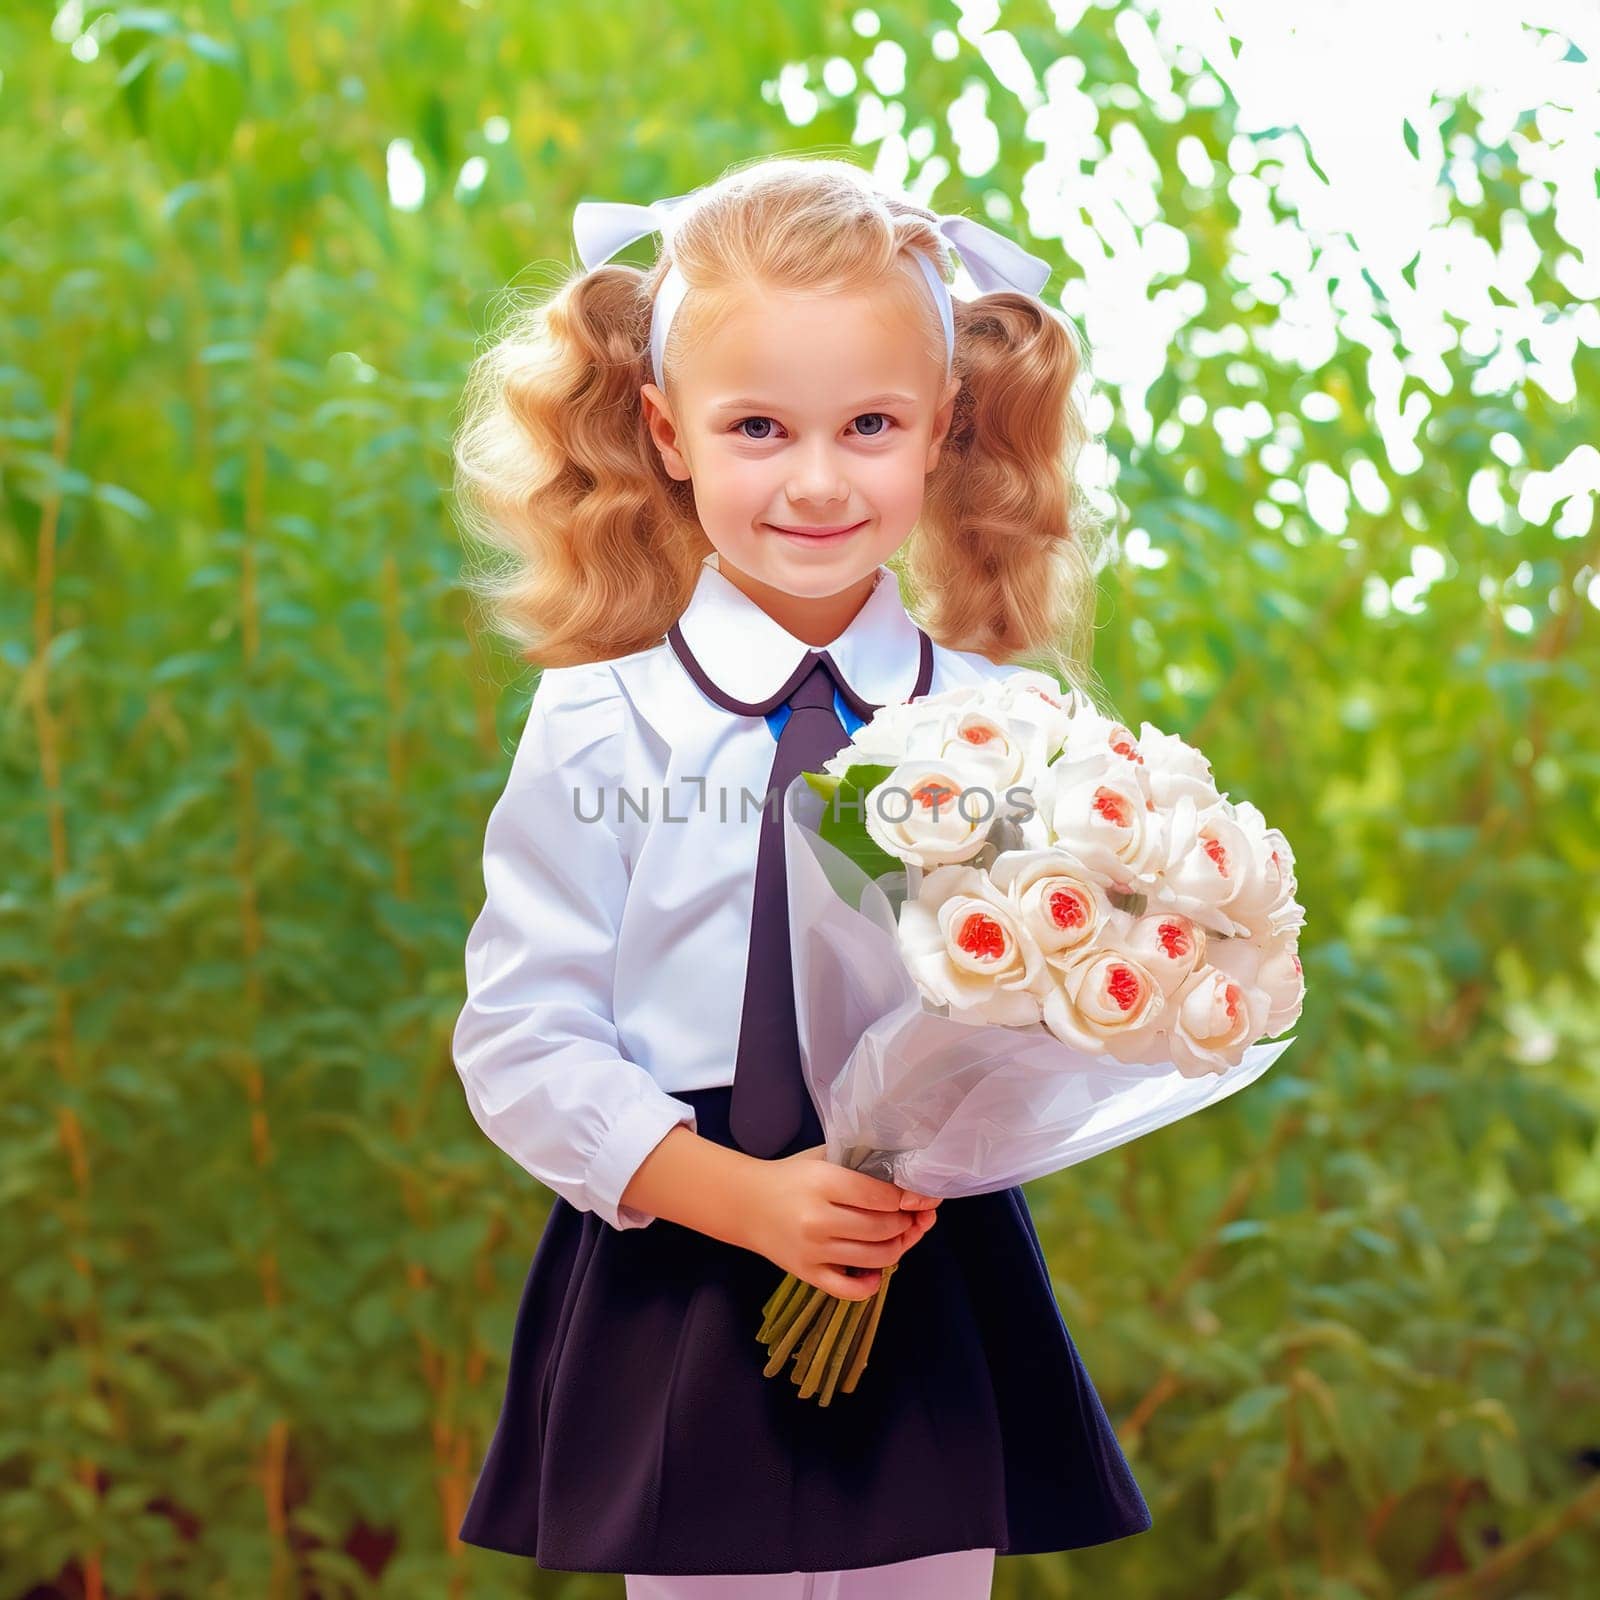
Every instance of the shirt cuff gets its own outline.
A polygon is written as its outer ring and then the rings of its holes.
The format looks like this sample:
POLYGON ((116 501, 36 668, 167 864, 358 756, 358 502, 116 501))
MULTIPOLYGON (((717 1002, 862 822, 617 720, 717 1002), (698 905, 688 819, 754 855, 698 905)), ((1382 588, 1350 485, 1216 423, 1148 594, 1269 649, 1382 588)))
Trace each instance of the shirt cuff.
POLYGON ((692 1105, 664 1094, 633 1100, 611 1126, 591 1161, 585 1184, 594 1201, 595 1213, 617 1230, 645 1226, 656 1220, 654 1215, 620 1203, 620 1197, 644 1160, 673 1127, 684 1123, 697 1132, 697 1116, 692 1105))

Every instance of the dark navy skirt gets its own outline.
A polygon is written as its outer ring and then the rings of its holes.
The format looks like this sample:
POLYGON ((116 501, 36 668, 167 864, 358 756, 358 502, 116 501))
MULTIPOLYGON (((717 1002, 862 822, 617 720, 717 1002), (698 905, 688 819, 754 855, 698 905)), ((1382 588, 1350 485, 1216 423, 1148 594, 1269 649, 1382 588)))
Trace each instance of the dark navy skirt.
MULTIPOLYGON (((503 1409, 458 1536, 468 1544, 531 1557, 545 1570, 672 1575, 819 1572, 868 1567, 983 1546, 1011 1555, 1093 1546, 1147 1530, 1153 1519, 1061 1316, 1022 1189, 942 1201, 935 1226, 902 1257, 887 1291, 875 1343, 857 1388, 823 1407, 798 1395, 787 1365, 770 1380, 761 1371, 769 1353, 757 1338, 763 1307, 784 1273, 764 1257, 664 1219, 622 1231, 556 1197, 532 1262, 515 1323, 503 1409)), ((730 1148, 729 1086, 676 1094, 696 1108, 698 1133, 730 1148)))

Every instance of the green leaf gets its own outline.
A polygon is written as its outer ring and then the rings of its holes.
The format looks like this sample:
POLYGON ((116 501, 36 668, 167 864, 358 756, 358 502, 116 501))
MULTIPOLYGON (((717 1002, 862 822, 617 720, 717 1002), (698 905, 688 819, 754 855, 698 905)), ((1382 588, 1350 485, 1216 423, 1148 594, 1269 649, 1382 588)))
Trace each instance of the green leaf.
POLYGON ((1282 1406, 1287 1393, 1286 1386, 1279 1384, 1269 1384, 1246 1391, 1229 1404, 1224 1414, 1225 1427, 1229 1435, 1236 1437, 1255 1431, 1282 1406))
POLYGON ((1493 1430, 1485 1430, 1479 1436, 1486 1477, 1499 1501, 1513 1505, 1527 1505, 1530 1495, 1530 1482, 1527 1461, 1519 1442, 1493 1430))
POLYGON ((824 840, 838 849, 872 879, 904 869, 903 863, 880 847, 868 832, 866 824, 867 800, 870 791, 886 781, 894 770, 890 765, 858 763, 849 766, 843 776, 835 779, 829 794, 807 773, 807 781, 827 801, 822 810, 818 830, 824 840))

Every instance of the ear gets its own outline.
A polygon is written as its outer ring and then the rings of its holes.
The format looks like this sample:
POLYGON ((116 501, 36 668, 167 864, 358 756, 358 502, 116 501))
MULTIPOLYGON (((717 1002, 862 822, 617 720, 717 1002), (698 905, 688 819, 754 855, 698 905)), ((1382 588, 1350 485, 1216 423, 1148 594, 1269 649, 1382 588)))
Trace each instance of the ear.
POLYGON ((676 480, 688 480, 691 476, 687 460, 680 447, 678 430, 664 392, 653 382, 642 386, 640 392, 645 419, 666 471, 676 480))
POLYGON ((926 464, 925 473, 930 473, 937 467, 943 441, 947 436, 953 417, 954 402, 961 389, 961 378, 953 372, 942 391, 940 407, 935 416, 926 464))

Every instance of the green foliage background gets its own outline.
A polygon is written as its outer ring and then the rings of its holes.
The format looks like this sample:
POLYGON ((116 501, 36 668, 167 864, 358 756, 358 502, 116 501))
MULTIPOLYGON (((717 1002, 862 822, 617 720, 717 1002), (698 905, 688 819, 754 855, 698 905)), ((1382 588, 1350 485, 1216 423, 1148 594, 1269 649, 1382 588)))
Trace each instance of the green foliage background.
MULTIPOLYGON (((453 1541, 498 1404, 512 1313, 549 1197, 473 1126, 448 1056, 483 834, 533 684, 472 628, 448 501, 448 439, 464 373, 502 286, 567 265, 575 201, 677 194, 758 153, 850 144, 867 56, 889 39, 910 57, 893 105, 951 167, 936 203, 998 218, 1038 156, 1026 110, 941 2, 882 10, 876 38, 836 3, 635 7, 279 4, 10 7, 0 16, 0 1071, 4 1071, 0 1364, 0 1596, 621 1596, 621 1578, 548 1573, 453 1541), (999 135, 999 162, 975 172, 957 160, 945 112, 975 84, 999 135), (409 139, 428 182, 419 208, 390 205, 385 150, 409 139), (805 63, 819 106, 796 128, 771 89, 785 63, 805 63), (853 63, 857 88, 818 89, 828 59, 853 63)), ((1161 216, 1187 236, 1205 308, 1174 337, 1143 443, 1110 391, 1121 512, 1167 559, 1106 570, 1097 663, 1119 708, 1203 744, 1233 795, 1251 797, 1297 846, 1309 999, 1289 1055, 1250 1093, 1151 1139, 1029 1187, 1063 1306, 1155 1512, 1149 1535, 1088 1551, 1000 1561, 996 1596, 1575 1596, 1600 1564, 1596 1117, 1600 744, 1595 522, 1523 521, 1514 485, 1597 436, 1597 349, 1577 345, 1571 403, 1453 347, 1444 392, 1408 376, 1403 399, 1426 406, 1414 471, 1390 466, 1355 333, 1309 373, 1262 345, 1276 308, 1239 286, 1231 163, 1254 165, 1276 216, 1295 222, 1273 182, 1293 128, 1241 144, 1228 95, 1193 93, 1203 68, 1178 69, 1179 115, 1152 108, 1114 8, 1013 4, 999 18, 1036 71, 1075 56, 1103 138, 1131 122, 1158 163, 1161 216), (1357 457, 1374 463, 1389 503, 1331 533, 1307 516, 1299 486, 1316 462, 1342 476, 1357 457), (1215 407, 1259 400, 1292 448, 1228 453, 1211 423, 1175 421, 1185 395, 1215 407), (1521 446, 1497 517, 1468 514, 1469 485, 1502 434, 1521 446), (1422 544, 1445 555, 1422 605, 1381 605, 1422 544), (1213 157, 1215 182, 1190 183, 1176 157, 1186 134, 1213 157)), ((1476 168, 1483 193, 1450 192, 1450 223, 1495 247, 1513 211, 1539 247, 1524 289, 1552 318, 1574 311, 1551 263, 1574 243, 1523 187, 1519 151, 1544 137, 1531 106, 1516 139, 1485 144, 1471 104, 1436 104, 1437 134, 1476 168)), ((1405 332, 1378 290, 1375 318, 1403 349, 1405 332)))

